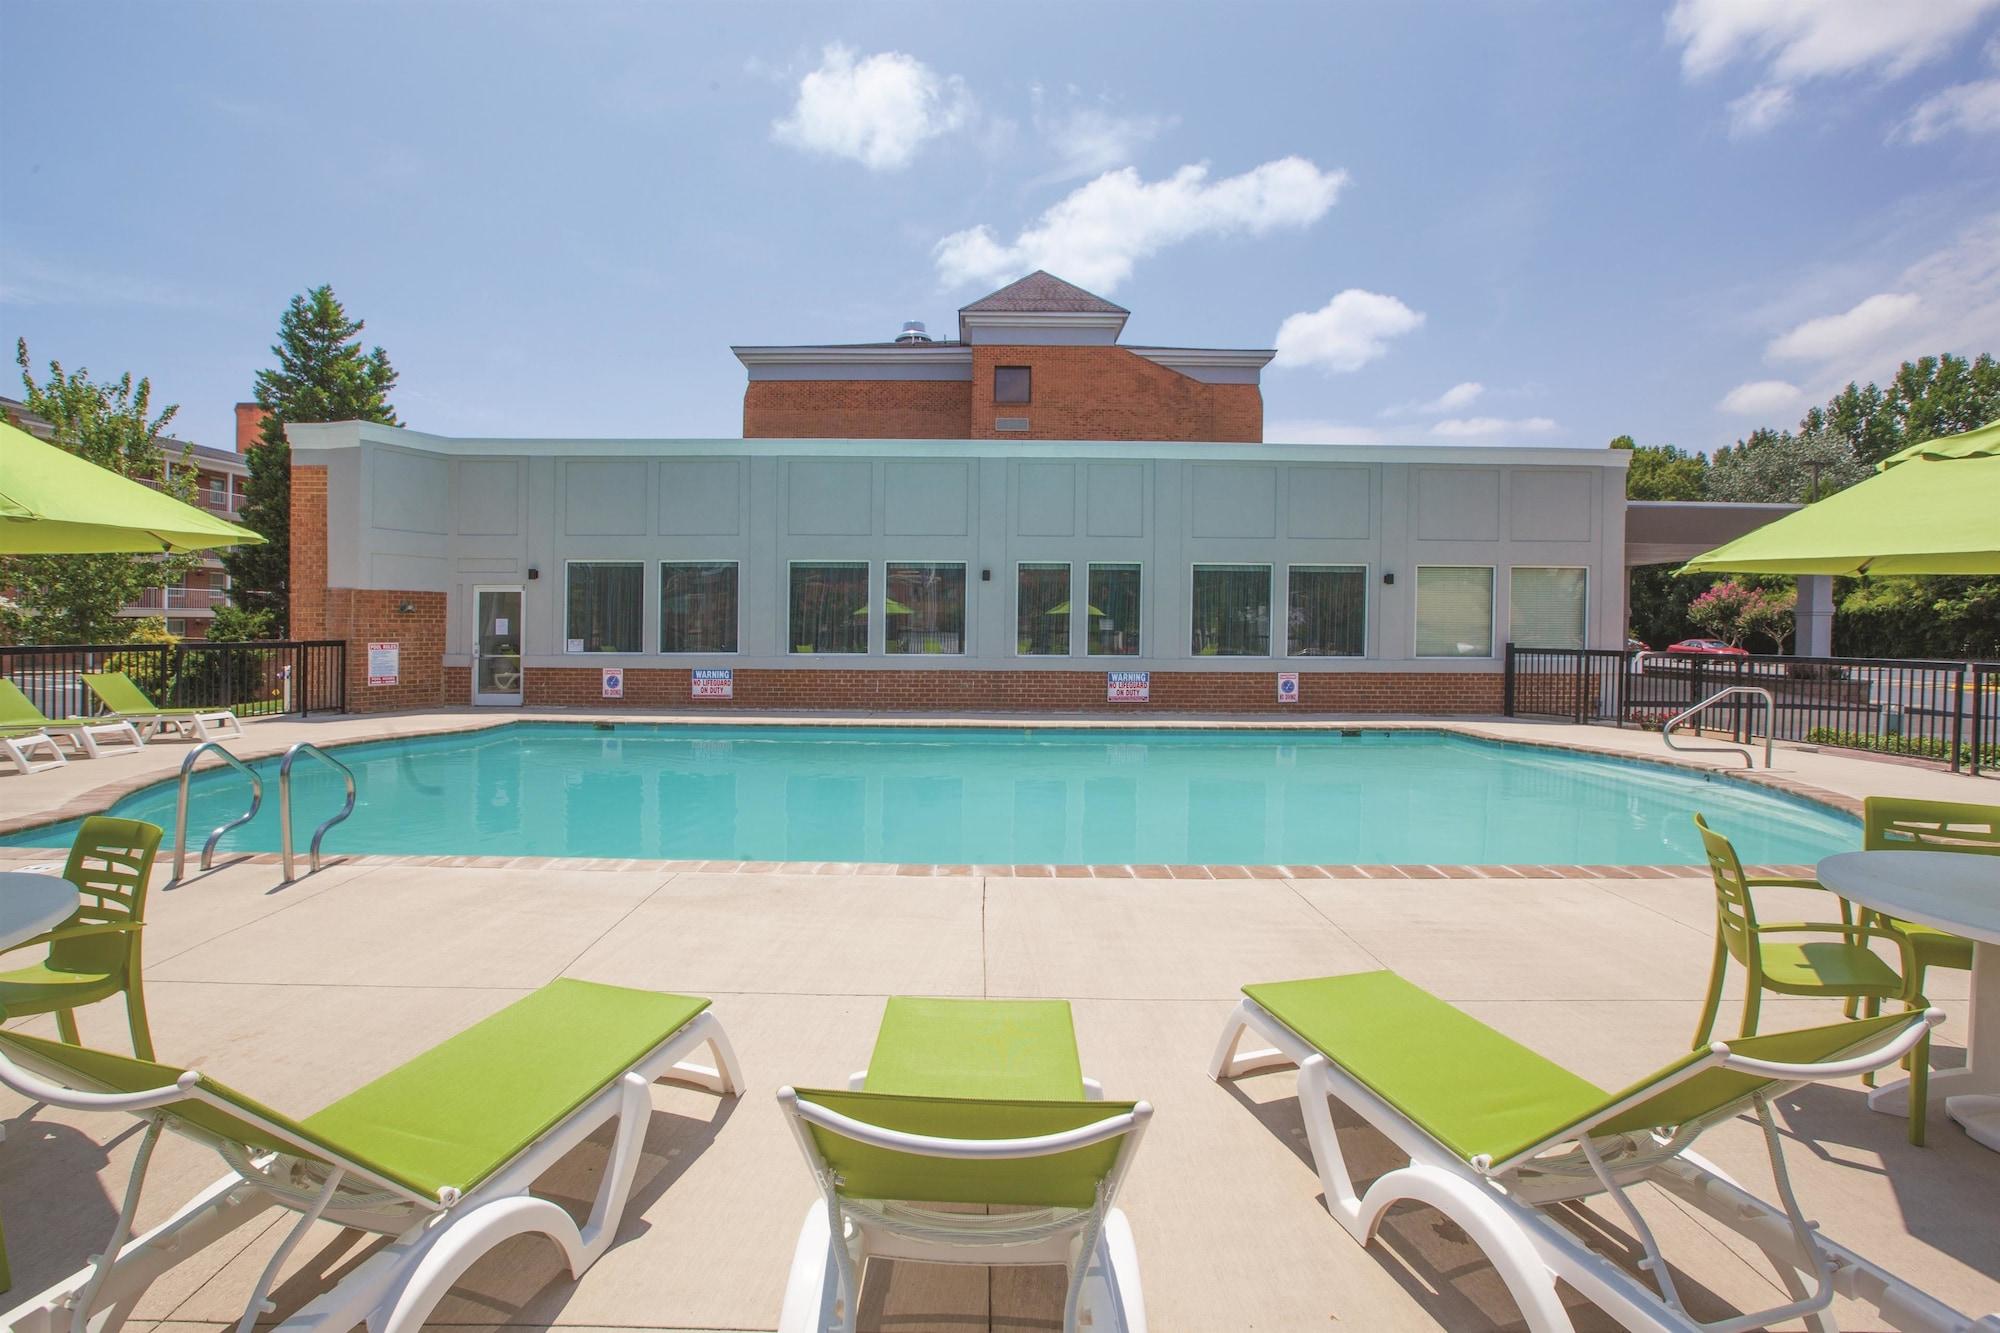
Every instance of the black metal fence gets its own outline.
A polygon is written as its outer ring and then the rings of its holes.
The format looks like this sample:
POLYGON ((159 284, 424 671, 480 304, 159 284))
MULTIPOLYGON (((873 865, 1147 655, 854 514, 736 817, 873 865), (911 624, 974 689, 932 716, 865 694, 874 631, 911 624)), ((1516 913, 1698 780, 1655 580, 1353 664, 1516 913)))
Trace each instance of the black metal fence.
MULTIPOLYGON (((1773 701, 1772 732, 1776 739, 1938 760, 1958 768, 2000 767, 2000 664, 1949 661, 1665 653, 1532 648, 1509 644, 1505 652, 1504 707, 1507 715, 1559 717, 1577 723, 1605 721, 1657 729, 1676 714, 1730 686, 1754 686, 1770 691, 1773 701)), ((1729 731, 1742 741, 1763 724, 1761 702, 1737 696, 1704 713, 1699 720, 1704 729, 1729 731)))
POLYGON ((0 676, 10 680, 48 717, 57 719, 105 712, 82 680, 85 673, 123 671, 159 706, 229 709, 243 717, 345 712, 347 693, 345 641, 206 642, 0 646, 0 676))

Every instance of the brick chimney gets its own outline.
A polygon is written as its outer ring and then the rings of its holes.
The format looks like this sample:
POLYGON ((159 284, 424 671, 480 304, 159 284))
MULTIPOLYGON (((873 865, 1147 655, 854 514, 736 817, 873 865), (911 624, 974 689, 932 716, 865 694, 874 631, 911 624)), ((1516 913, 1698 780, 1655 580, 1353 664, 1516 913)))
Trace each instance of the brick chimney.
POLYGON ((268 414, 267 410, 254 403, 240 402, 234 405, 235 419, 235 449, 242 454, 246 454, 260 442, 263 422, 268 414))

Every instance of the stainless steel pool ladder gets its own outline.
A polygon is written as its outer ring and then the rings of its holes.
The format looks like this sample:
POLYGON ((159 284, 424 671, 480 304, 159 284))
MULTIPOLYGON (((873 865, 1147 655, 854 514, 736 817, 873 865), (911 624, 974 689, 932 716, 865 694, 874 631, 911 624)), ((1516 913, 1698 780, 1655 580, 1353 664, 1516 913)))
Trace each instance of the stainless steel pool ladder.
POLYGON ((289 883, 295 878, 291 788, 291 772, 295 761, 303 755, 311 755, 331 766, 341 774, 345 785, 345 800, 342 808, 314 830, 309 845, 309 875, 320 869, 322 840, 329 829, 352 815, 356 802, 356 785, 353 773, 347 766, 310 742, 297 742, 288 749, 279 767, 281 848, 284 881, 289 883))
POLYGON ((196 765, 203 755, 212 752, 217 754, 230 766, 243 773, 251 782, 253 795, 248 810, 236 818, 215 828, 204 843, 198 864, 201 871, 211 869, 215 849, 222 836, 232 829, 253 819, 261 807, 263 784, 259 775, 218 741, 207 741, 187 754, 180 767, 175 838, 174 882, 184 879, 189 803, 189 787, 196 765))
POLYGON ((1772 691, 1761 686, 1732 685, 1718 691, 1667 720, 1662 727, 1662 739, 1667 748, 1683 752, 1739 753, 1745 760, 1747 768, 1755 768, 1754 756, 1748 748, 1737 746, 1691 746, 1675 745, 1673 738, 1674 729, 1722 700, 1735 696, 1748 696, 1761 700, 1765 711, 1766 731, 1764 742, 1764 767, 1771 768, 1775 725, 1775 701, 1772 691))

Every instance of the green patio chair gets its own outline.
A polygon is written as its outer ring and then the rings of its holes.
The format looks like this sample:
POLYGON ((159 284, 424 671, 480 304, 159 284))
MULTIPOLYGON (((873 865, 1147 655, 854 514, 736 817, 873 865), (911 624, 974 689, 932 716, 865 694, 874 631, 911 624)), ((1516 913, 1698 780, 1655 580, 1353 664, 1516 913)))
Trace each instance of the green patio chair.
MULTIPOLYGON (((1869 850, 1901 850, 2000 856, 2000 806, 1945 802, 1892 797, 1869 797, 1864 800, 1864 849, 1869 850)), ((1892 928, 1910 940, 1914 971, 1914 986, 1921 992, 1928 968, 1971 970, 1974 944, 1969 939, 1929 926, 1895 919, 1873 911, 1865 911, 1862 918, 1871 924, 1892 928)), ((1879 1008, 1879 999, 1870 998, 1861 1002, 1871 1014, 1879 1008)))
MULTIPOLYGON (((1708 1045, 1717 1018, 1730 959, 1746 971, 1744 1004, 1739 1033, 1747 1037, 1758 1030, 1763 992, 1806 998, 1836 998, 1853 1004, 1893 997, 1913 1009, 1925 1008, 1910 938, 1889 927, 1866 923, 1850 915, 1849 904, 1840 899, 1841 921, 1763 923, 1757 918, 1753 890, 1762 887, 1795 887, 1829 892, 1811 878, 1747 877, 1730 840, 1714 831, 1700 814, 1693 817, 1704 843, 1716 893, 1717 935, 1709 984, 1692 1047, 1698 1050, 1708 1045), (1867 945, 1868 938, 1893 941, 1901 954, 1902 970, 1894 969, 1867 945), (1803 940, 1767 938, 1813 935, 1838 937, 1803 940)), ((1920 1042, 1910 1060, 1912 1092, 1908 1141, 1920 1147, 1925 1141, 1924 1097, 1928 1080, 1928 1041, 1920 1042)))
POLYGON ((242 737, 241 721, 228 709, 164 708, 155 704, 124 671, 99 673, 84 673, 81 678, 94 695, 116 716, 137 724, 148 737, 165 729, 206 742, 227 736, 242 737))
POLYGON ((28 698, 12 680, 0 678, 0 735, 45 734, 53 739, 68 742, 73 754, 96 758, 102 754, 101 743, 108 740, 124 740, 135 750, 144 745, 144 739, 131 721, 121 718, 82 718, 50 719, 28 698))
MULTIPOLYGON (((275 1206, 298 1214, 253 1286, 238 1328, 261 1326, 276 1278, 307 1231, 321 1218, 388 1240, 347 1253, 327 1275, 330 1287, 277 1327, 343 1330, 365 1323, 372 1333, 414 1333, 464 1271, 509 1238, 534 1233, 554 1241, 575 1278, 608 1251, 623 1219, 652 1111, 648 1085, 667 1078, 734 1095, 742 1083, 729 1043, 706 1000, 560 978, 312 1115, 296 1120, 200 1072, 0 1030, 0 1086, 66 1109, 127 1112, 146 1122, 113 1235, 91 1264, 12 1311, 11 1333, 54 1333, 119 1326, 156 1280, 275 1206), (165 1129, 217 1151, 230 1169, 166 1222, 127 1242, 154 1145, 165 1129), (581 1227, 564 1207, 529 1190, 550 1167, 606 1126, 615 1127, 591 1212, 581 1227), (689 1064, 685 1058, 706 1043, 715 1065, 689 1064)), ((292 1055, 314 1049, 303 1032, 292 1055)))
POLYGON ((1835 1293, 1873 1305, 1899 1328, 1986 1328, 1822 1234, 1804 1215, 1790 1183, 1771 1103, 1800 1085, 1848 1079, 1902 1059, 1943 1016, 1939 1010, 1915 1011, 1719 1042, 1681 1057, 1618 1092, 1604 1090, 1389 971, 1246 986, 1209 1063, 1211 1077, 1221 1081, 1276 1067, 1298 1067, 1298 1099, 1313 1163, 1329 1210, 1359 1244, 1369 1245, 1392 1206, 1426 1204, 1456 1223, 1494 1265, 1532 1331, 1561 1333, 1575 1327, 1556 1286, 1559 1280, 1630 1329, 1739 1333, 1803 1316, 1813 1330, 1836 1328, 1829 1307, 1835 1293), (1662 1250, 1630 1192, 1644 1182, 1744 1238, 1771 1260, 1787 1299, 1774 1307, 1704 1324, 1688 1310, 1662 1250), (1711 1167, 1691 1150, 1700 1134, 1749 1110, 1758 1119, 1781 1207, 1772 1206, 1711 1167), (1330 1107, 1337 1101, 1389 1139, 1408 1163, 1380 1175, 1361 1193, 1348 1169, 1330 1107), (1578 1203, 1598 1194, 1615 1203, 1643 1256, 1629 1269, 1595 1233, 1604 1223, 1575 1228, 1578 1203), (1252 1032, 1267 1046, 1243 1049, 1252 1032))
POLYGON ((1063 1327, 1142 1332, 1146 1326, 1136 1253, 1127 1221, 1113 1203, 1152 1111, 1145 1102, 1105 1102, 1099 1086, 1082 1075, 1067 1001, 892 998, 888 1000, 869 1068, 851 1077, 848 1091, 785 1087, 777 1094, 820 1190, 799 1236, 778 1327, 782 1333, 853 1329, 867 1265, 872 1258, 948 1264, 1063 1265, 1068 1274, 1063 1327))
POLYGON ((78 889, 82 901, 74 914, 51 930, 14 947, 47 944, 46 958, 32 966, 0 972, 0 1016, 11 1018, 55 1012, 62 1041, 76 1046, 80 1040, 75 1017, 76 1008, 123 993, 132 1049, 141 1059, 152 1059, 153 1051, 143 994, 141 956, 149 878, 164 831, 152 823, 101 816, 86 817, 68 855, 63 876, 78 889))

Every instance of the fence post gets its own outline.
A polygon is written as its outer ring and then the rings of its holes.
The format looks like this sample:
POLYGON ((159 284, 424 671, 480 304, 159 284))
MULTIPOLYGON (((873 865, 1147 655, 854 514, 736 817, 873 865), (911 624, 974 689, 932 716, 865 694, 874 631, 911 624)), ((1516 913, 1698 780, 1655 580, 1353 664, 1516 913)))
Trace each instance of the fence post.
POLYGON ((348 655, 345 641, 339 641, 337 654, 339 667, 338 678, 339 685, 338 710, 343 714, 348 711, 348 655))
POLYGON ((1578 649, 1576 656, 1576 677, 1573 700, 1573 708, 1574 720, 1577 725, 1583 725, 1587 720, 1590 707, 1586 701, 1585 692, 1588 682, 1588 669, 1589 661, 1586 650, 1578 649))
POLYGON ((1960 770, 1962 759, 1962 739, 1965 692, 1966 664, 1961 664, 1953 671, 1952 712, 1950 758, 1951 769, 1955 774, 1960 770))
POLYGON ((310 716, 312 705, 310 663, 310 651, 302 642, 293 648, 294 663, 293 670, 295 695, 298 700, 298 711, 302 717, 310 716))
POLYGON ((1505 644, 1504 657, 1503 692, 1503 715, 1510 718, 1516 716, 1516 652, 1514 643, 1510 641, 1505 644))

